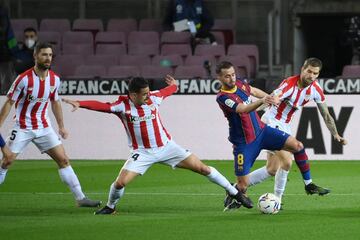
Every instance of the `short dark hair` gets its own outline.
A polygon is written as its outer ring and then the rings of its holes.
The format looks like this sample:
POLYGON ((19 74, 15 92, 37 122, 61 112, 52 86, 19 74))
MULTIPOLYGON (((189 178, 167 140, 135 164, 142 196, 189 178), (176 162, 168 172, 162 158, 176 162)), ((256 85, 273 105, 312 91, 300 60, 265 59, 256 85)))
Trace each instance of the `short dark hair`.
POLYGON ((128 89, 129 93, 139 93, 141 89, 149 87, 149 83, 148 80, 142 77, 135 77, 131 79, 130 78, 129 86, 128 84, 128 89))
POLYGON ((50 43, 46 42, 38 42, 35 47, 34 52, 36 54, 38 54, 39 53, 41 49, 50 48, 52 49, 54 55, 53 47, 50 43))
POLYGON ((322 67, 322 61, 320 59, 312 57, 313 58, 310 58, 306 59, 303 65, 303 67, 304 69, 308 67, 309 66, 315 67, 319 67, 321 71, 322 67))
POLYGON ((33 27, 28 27, 26 28, 25 28, 23 32, 25 33, 26 32, 35 32, 37 34, 36 28, 35 30, 33 27))
POLYGON ((216 74, 220 74, 223 68, 224 69, 228 69, 234 66, 233 65, 231 62, 225 61, 223 61, 219 63, 216 67, 216 74))

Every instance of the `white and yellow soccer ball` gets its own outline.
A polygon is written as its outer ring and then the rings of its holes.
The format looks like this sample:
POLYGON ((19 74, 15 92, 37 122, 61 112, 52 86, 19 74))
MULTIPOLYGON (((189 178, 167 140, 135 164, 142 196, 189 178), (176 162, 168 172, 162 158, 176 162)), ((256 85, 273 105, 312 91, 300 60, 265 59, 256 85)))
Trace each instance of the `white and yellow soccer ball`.
POLYGON ((262 213, 267 214, 275 214, 279 212, 281 207, 281 201, 278 197, 271 193, 266 193, 262 195, 261 195, 258 201, 258 208, 262 213))

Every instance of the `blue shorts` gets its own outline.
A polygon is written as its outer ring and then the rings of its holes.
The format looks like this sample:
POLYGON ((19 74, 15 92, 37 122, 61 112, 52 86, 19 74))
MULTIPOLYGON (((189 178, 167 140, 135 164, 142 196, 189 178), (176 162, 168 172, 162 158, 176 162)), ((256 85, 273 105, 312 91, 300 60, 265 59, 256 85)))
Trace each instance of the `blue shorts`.
POLYGON ((270 127, 266 125, 264 128, 254 141, 249 144, 245 144, 234 146, 233 155, 234 153, 234 160, 235 176, 244 176, 250 173, 250 170, 259 154, 261 150, 265 149, 268 150, 281 150, 283 147, 287 139, 290 135, 278 129, 270 127))

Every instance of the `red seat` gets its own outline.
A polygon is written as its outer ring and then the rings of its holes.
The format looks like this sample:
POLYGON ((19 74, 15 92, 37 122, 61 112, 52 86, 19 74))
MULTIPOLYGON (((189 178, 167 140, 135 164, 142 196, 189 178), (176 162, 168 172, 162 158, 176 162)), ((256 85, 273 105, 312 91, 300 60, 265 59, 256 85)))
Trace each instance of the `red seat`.
POLYGON ((193 65, 195 66, 178 66, 175 70, 174 76, 177 78, 187 78, 191 79, 196 78, 207 78, 208 76, 207 72, 206 71, 203 66, 199 66, 193 65))
POLYGON ((71 31, 71 27, 69 19, 65 19, 65 18, 63 19, 42 19, 40 23, 40 31, 55 31, 60 33, 61 34, 65 33, 63 32, 71 31))

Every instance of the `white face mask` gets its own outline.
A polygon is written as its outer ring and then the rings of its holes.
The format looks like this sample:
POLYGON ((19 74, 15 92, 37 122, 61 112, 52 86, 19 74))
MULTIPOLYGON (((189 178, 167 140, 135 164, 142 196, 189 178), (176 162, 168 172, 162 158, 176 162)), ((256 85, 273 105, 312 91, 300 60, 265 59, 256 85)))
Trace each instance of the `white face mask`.
POLYGON ((35 44, 35 40, 33 39, 26 39, 25 42, 26 47, 29 48, 33 48, 35 44))

